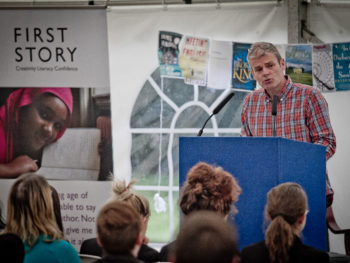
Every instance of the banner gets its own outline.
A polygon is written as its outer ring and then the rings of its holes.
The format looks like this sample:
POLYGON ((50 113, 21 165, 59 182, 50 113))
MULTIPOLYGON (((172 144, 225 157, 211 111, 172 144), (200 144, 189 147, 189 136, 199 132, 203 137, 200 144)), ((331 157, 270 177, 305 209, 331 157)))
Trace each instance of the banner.
POLYGON ((337 92, 338 91, 346 90, 350 90, 350 43, 339 43, 333 45, 333 51, 334 73, 334 79, 337 92))
POLYGON ((105 10, 46 10, 0 10, 0 30, 1 34, 0 43, 1 50, 0 79, 0 86, 7 87, 16 87, 20 86, 35 87, 49 86, 60 87, 109 87, 109 70, 101 71, 108 66, 108 52, 105 10))
MULTIPOLYGON (((73 244, 78 251, 83 240, 96 236, 96 218, 99 210, 112 193, 111 182, 113 175, 110 94, 106 14, 105 9, 77 10, 62 9, 58 10, 34 10, 0 10, 0 56, 1 60, 0 71, 0 165, 10 163, 18 157, 18 152, 34 160, 38 167, 37 173, 47 178, 49 184, 56 188, 59 195, 65 238, 73 244), (44 140, 38 131, 43 120, 54 125, 54 131, 48 140, 44 140), (17 123, 11 116, 23 111, 23 107, 34 109, 23 117, 20 113, 17 123), (31 112, 37 111, 41 114, 34 116, 31 112), (58 109, 52 105, 59 105, 58 109)), ((6 207, 9 190, 15 179, 6 179, 6 174, 0 181, 0 197, 2 216, 6 219, 6 207)))

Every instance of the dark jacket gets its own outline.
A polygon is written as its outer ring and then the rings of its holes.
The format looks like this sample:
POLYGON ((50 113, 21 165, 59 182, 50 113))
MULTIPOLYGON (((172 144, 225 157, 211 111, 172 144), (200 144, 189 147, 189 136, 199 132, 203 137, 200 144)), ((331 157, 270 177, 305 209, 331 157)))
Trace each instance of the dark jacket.
POLYGON ((168 262, 169 260, 169 255, 172 251, 174 249, 175 241, 172 242, 167 244, 162 247, 159 254, 159 261, 162 262, 168 262))
MULTIPOLYGON (((80 250, 80 254, 86 254, 91 255, 102 256, 102 248, 98 245, 97 240, 96 238, 92 238, 90 239, 84 240, 81 246, 80 250)), ((156 262, 160 261, 159 255, 158 251, 144 244, 143 244, 140 249, 140 250, 138 254, 138 259, 139 259, 146 262, 156 262)))
MULTIPOLYGON (((309 246, 303 244, 299 237, 295 236, 294 242, 290 250, 290 256, 289 263, 329 263, 329 255, 324 252, 309 246)), ((257 243, 248 246, 243 249, 241 255, 241 263, 269 263, 269 256, 267 248, 265 244, 265 240, 257 243)))

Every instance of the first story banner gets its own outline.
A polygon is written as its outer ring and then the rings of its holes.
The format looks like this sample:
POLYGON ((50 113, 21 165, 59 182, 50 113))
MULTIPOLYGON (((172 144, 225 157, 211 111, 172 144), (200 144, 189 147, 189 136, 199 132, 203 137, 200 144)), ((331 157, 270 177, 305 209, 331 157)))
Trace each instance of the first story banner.
MULTIPOLYGON (((41 10, 37 9, 17 10, 0 10, 0 166, 5 166, 17 160, 20 156, 27 155, 30 162, 35 162, 36 173, 45 177, 50 185, 56 188, 59 196, 65 239, 69 240, 78 251, 83 240, 96 236, 96 217, 99 210, 112 193, 111 189, 113 174, 109 70, 106 16, 106 9, 49 9, 41 10), (43 136, 44 124, 53 122, 55 131, 49 141, 43 136)), ((12 175, 0 173, 0 202, 1 216, 6 220, 7 198, 12 184, 21 173, 30 172, 23 168, 20 173, 12 175)))
POLYGON ((46 10, 0 10, 0 30, 1 34, 0 41, 0 55, 1 59, 0 70, 0 86, 11 87, 25 86, 32 87, 52 86, 59 87, 109 87, 109 71, 105 70, 108 66, 106 11, 102 9, 80 10, 46 10))

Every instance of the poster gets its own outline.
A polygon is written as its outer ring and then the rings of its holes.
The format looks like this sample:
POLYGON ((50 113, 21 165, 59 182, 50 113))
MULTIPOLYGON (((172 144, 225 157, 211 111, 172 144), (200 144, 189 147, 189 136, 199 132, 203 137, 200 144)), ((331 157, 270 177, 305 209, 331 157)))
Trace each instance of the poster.
POLYGON ((194 84, 201 85, 205 86, 207 82, 207 70, 208 60, 209 44, 209 40, 205 38, 201 38, 189 36, 184 36, 181 41, 180 45, 179 64, 186 84, 194 84))
POLYGON ((334 76, 335 86, 337 91, 350 90, 350 43, 337 43, 333 44, 333 58, 334 76))
POLYGON ((212 40, 210 44, 209 53, 208 77, 207 87, 211 88, 218 89, 225 89, 231 87, 231 79, 232 65, 231 61, 232 55, 232 43, 227 41, 220 41, 212 40))
POLYGON ((256 87, 256 82, 253 77, 247 58, 248 50, 251 45, 252 44, 244 43, 232 43, 233 47, 232 70, 232 86, 233 88, 249 90, 254 90, 256 87))
MULTIPOLYGON (((1 138, 0 153, 0 165, 12 162, 21 154, 27 155, 38 166, 38 173, 46 177, 50 185, 57 189, 61 203, 61 209, 65 238, 72 243, 78 252, 83 239, 96 237, 96 217, 99 209, 111 194, 111 182, 113 174, 109 72, 106 15, 106 11, 102 9, 81 10, 75 9, 59 9, 31 10, 17 9, 15 10, 0 10, 1 45, 0 56, 2 62, 0 66, 0 134, 1 138), (90 170, 79 174, 75 171, 78 165, 82 170, 90 170), (18 119, 10 117, 9 113, 14 115, 18 114, 18 119)), ((15 179, 7 179, 6 175, 0 179, 0 203, 2 216, 6 218, 6 207, 9 190, 15 179)))
POLYGON ((179 46, 182 36, 182 35, 177 33, 164 31, 159 31, 159 37, 158 56, 160 67, 160 72, 161 76, 167 76, 182 77, 181 70, 179 64, 179 46))
POLYGON ((312 56, 312 66, 313 86, 318 89, 322 92, 328 92, 335 91, 334 74, 333 66, 332 45, 330 44, 323 44, 321 45, 313 45, 312 56))
POLYGON ((293 82, 298 83, 304 84, 312 86, 312 45, 287 45, 286 50, 286 74, 290 77, 293 82))

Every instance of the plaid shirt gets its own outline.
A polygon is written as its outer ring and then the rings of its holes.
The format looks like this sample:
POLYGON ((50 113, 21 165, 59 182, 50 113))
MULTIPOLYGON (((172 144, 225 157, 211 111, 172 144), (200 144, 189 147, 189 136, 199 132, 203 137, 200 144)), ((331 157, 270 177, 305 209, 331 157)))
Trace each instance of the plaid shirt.
MULTIPOLYGON (((300 141, 318 144, 326 146, 326 156, 327 160, 335 153, 336 145, 336 140, 335 135, 331 126, 327 103, 320 91, 309 86, 292 82, 288 76, 288 80, 282 91, 280 99, 277 105, 276 126, 276 136, 287 138, 300 141)), ((272 108, 272 101, 270 97, 264 89, 259 89, 247 95, 244 101, 241 114, 241 121, 242 125, 241 132, 241 136, 259 136, 261 137, 272 136, 273 132, 273 120, 271 112, 272 108)), ((331 189, 327 176, 327 194, 333 194, 333 190, 331 189)))

